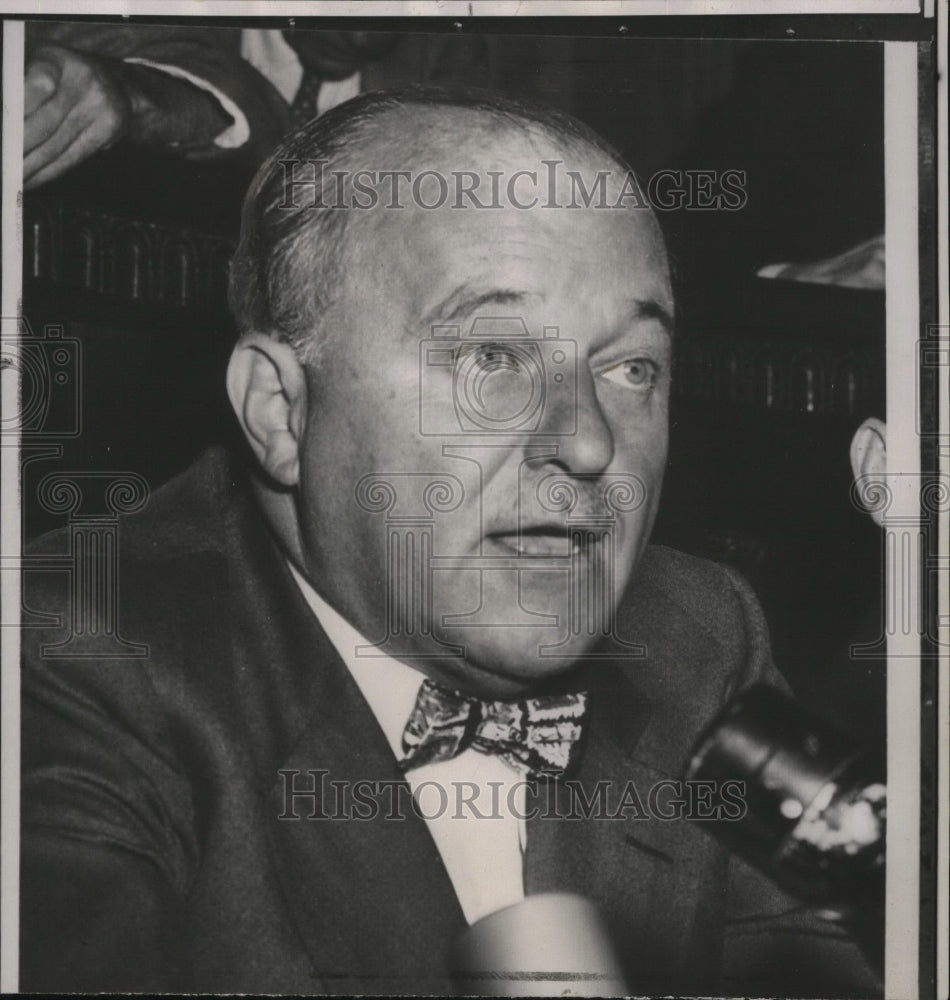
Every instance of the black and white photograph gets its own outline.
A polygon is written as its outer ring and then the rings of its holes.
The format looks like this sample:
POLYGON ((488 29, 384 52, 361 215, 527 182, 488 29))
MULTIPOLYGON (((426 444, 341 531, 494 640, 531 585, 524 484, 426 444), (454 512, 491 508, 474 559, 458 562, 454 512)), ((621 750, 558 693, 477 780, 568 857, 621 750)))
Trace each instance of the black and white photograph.
POLYGON ((390 3, 3 3, 2 813, 0 990, 31 993, 846 998, 926 999, 946 996, 948 521, 950 517, 946 171, 946 3, 390 3))

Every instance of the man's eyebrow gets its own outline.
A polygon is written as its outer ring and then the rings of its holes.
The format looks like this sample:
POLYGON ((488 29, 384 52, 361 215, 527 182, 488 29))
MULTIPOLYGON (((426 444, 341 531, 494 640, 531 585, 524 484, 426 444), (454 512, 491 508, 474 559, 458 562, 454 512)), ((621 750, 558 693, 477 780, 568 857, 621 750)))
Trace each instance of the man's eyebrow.
POLYGON ((538 297, 533 293, 511 289, 495 288, 479 292, 466 284, 456 289, 425 315, 424 321, 427 326, 436 323, 446 324, 466 319, 484 305, 523 305, 529 298, 538 297))
POLYGON ((675 326, 674 317, 670 311, 657 300, 652 299, 634 299, 629 315, 631 319, 635 321, 652 319, 657 320, 672 338, 675 326))

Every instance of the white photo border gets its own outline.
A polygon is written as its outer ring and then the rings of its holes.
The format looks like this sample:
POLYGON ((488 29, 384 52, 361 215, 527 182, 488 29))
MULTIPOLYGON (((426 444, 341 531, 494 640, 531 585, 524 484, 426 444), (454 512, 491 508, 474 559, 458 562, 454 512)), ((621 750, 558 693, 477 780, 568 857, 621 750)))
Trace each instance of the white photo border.
MULTIPOLYGON (((937 66, 941 78, 936 90, 938 136, 936 182, 938 190, 937 261, 920 261, 919 164, 918 105, 918 46, 914 41, 885 41, 885 179, 887 248, 887 416, 889 457, 910 481, 931 470, 921 469, 921 428, 914 405, 919 367, 918 338, 925 322, 948 324, 947 169, 947 91, 946 2, 938 33, 937 66), (938 316, 921 317, 919 307, 920 268, 937 265, 938 316)), ((692 0, 610 0, 606 2, 454 2, 380 2, 369 5, 337 0, 315 3, 274 0, 265 4, 225 0, 142 0, 133 4, 119 0, 48 0, 31 11, 43 15, 200 17, 433 16, 444 18, 479 16, 635 17, 648 16, 891 14, 926 15, 934 6, 907 0, 769 0, 696 3, 692 0)), ((909 1000, 920 995, 919 925, 920 921, 921 636, 888 636, 888 765, 890 802, 887 856, 887 928, 885 996, 891 1000, 909 1000)), ((11 992, 17 988, 18 938, 19 764, 19 630, 0 628, 2 648, 2 812, 0 816, 0 991, 11 992)), ((15 332, 22 289, 22 118, 23 22, 7 20, 3 26, 3 125, 2 320, 4 338, 15 332)), ((935 600, 938 614, 937 713, 938 746, 933 748, 942 800, 939 810, 937 871, 942 889, 936 929, 938 949, 947 938, 948 822, 947 813, 948 705, 950 622, 947 571, 942 572, 935 600)), ((20 556, 19 454, 17 448, 4 447, 0 453, 3 558, 7 567, 20 556)), ((950 366, 944 364, 939 373, 940 411, 933 417, 945 476, 950 452, 950 366)), ((17 617, 20 598, 18 573, 2 573, 2 620, 5 624, 17 617)), ((3 369, 2 411, 4 422, 16 414, 19 400, 15 369, 3 369)), ((893 513, 912 519, 921 515, 919 489, 896 493, 893 513)), ((950 539, 950 516, 945 505, 935 518, 942 552, 950 539)), ((945 996, 949 985, 945 944, 937 968, 936 996, 945 996)), ((30 16, 30 5, 0 0, 0 16, 30 16)), ((888 588, 901 585, 888 567, 888 588)))

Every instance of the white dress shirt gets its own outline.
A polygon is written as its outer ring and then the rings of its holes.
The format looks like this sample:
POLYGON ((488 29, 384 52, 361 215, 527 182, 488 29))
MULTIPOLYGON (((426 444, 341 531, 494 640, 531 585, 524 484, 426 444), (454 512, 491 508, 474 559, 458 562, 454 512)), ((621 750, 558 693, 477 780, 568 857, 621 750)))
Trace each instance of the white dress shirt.
MULTIPOLYGON (((469 749, 451 760, 432 763, 408 771, 405 776, 449 875, 464 914, 470 924, 499 909, 524 900, 523 855, 526 839, 525 808, 525 783, 522 775, 498 757, 469 749)), ((311 609, 354 678, 398 760, 403 758, 402 734, 425 676, 413 667, 387 656, 357 655, 357 648, 371 645, 314 591, 293 565, 290 569, 311 609)))
MULTIPOLYGON (((304 69, 296 52, 285 40, 281 31, 277 29, 241 29, 241 55, 279 91, 288 104, 292 103, 303 79, 304 69)), ((322 80, 317 100, 317 114, 321 115, 328 110, 360 93, 362 77, 358 71, 341 80, 322 80)))

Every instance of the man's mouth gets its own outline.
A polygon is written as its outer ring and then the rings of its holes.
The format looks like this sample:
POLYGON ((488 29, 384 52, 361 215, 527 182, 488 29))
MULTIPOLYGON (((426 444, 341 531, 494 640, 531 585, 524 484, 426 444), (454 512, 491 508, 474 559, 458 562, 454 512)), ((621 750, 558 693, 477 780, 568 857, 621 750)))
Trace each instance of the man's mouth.
POLYGON ((485 537, 490 546, 497 550, 504 550, 505 554, 513 554, 525 557, 565 557, 580 550, 583 542, 576 540, 572 543, 564 527, 537 526, 516 531, 500 531, 488 533, 485 537))

